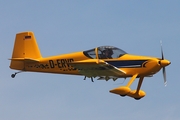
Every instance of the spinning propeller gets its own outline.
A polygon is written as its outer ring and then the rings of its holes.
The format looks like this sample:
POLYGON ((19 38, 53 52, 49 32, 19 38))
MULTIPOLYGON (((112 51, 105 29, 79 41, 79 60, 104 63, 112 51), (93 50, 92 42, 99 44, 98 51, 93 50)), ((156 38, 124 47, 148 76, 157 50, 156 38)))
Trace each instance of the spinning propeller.
POLYGON ((164 81, 165 86, 167 86, 166 74, 166 70, 165 67, 170 64, 170 61, 169 61, 165 59, 164 58, 162 45, 162 41, 160 41, 161 45, 161 53, 162 57, 159 63, 160 63, 160 64, 163 68, 162 69, 164 81))

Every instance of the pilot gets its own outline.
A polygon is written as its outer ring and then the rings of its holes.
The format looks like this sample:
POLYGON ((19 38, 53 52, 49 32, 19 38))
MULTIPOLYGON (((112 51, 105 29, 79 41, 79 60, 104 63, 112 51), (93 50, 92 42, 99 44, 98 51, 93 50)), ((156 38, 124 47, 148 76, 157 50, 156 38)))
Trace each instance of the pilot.
POLYGON ((103 52, 103 57, 101 58, 106 59, 111 59, 112 57, 113 52, 112 49, 105 49, 103 52))

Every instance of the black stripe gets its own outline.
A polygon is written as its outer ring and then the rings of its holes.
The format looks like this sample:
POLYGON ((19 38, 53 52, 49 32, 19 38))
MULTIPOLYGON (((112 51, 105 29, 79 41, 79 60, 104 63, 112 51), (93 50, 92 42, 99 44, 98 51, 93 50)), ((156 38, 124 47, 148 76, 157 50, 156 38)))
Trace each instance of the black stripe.
POLYGON ((142 67, 142 64, 148 60, 120 60, 118 61, 105 61, 108 63, 118 68, 131 68, 138 67, 142 67))
POLYGON ((31 36, 25 36, 25 39, 31 39, 31 36))

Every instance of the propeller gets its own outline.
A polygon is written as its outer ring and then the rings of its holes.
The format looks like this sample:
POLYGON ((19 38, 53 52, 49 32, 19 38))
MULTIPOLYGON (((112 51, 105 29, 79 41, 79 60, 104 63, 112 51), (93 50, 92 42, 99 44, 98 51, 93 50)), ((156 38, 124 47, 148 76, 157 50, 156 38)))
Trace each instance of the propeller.
MULTIPOLYGON (((163 74, 164 81, 164 85, 167 86, 166 73, 165 65, 162 70, 163 74)), ((162 41, 160 41, 161 47, 161 51, 162 59, 160 60, 164 60, 164 57, 162 45, 162 41)))

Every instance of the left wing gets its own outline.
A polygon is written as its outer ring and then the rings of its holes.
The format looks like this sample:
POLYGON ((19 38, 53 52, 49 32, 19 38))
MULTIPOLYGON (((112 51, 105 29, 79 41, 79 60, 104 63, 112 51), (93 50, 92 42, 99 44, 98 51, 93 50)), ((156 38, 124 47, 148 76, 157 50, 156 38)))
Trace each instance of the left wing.
POLYGON ((88 77, 106 76, 112 76, 119 77, 123 75, 127 75, 126 74, 125 72, 110 64, 109 64, 106 62, 102 60, 96 59, 91 60, 93 59, 89 60, 77 61, 76 62, 68 63, 72 66, 79 70, 80 73, 88 77))

